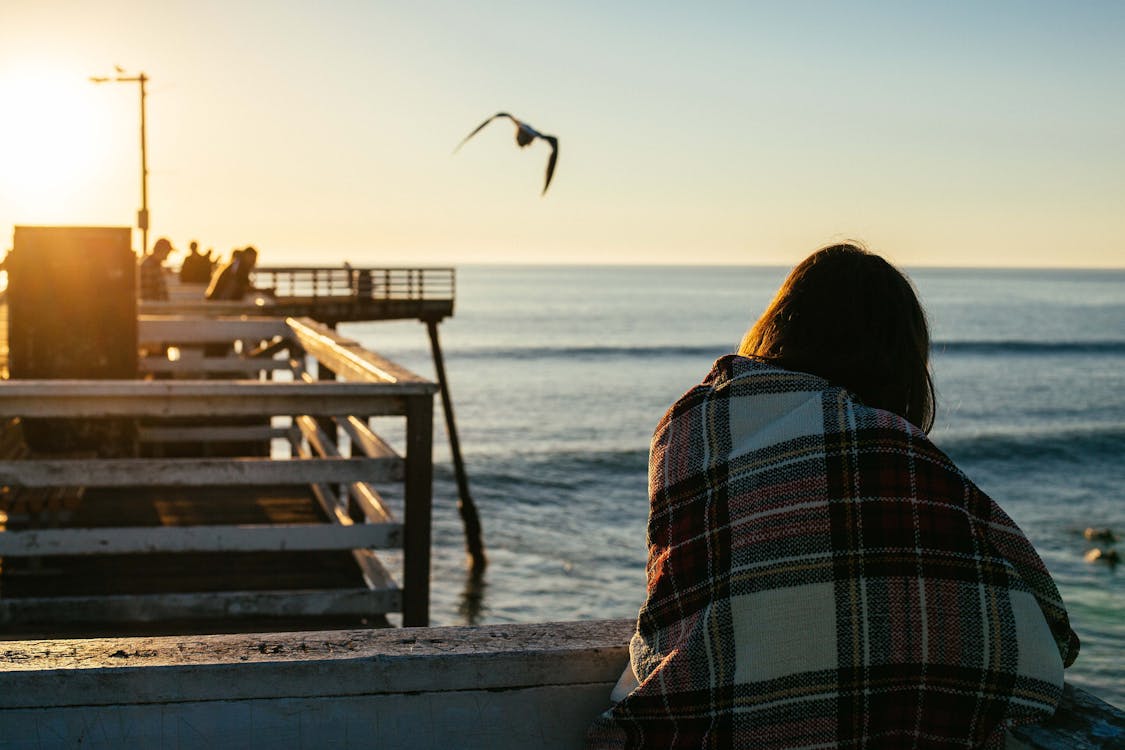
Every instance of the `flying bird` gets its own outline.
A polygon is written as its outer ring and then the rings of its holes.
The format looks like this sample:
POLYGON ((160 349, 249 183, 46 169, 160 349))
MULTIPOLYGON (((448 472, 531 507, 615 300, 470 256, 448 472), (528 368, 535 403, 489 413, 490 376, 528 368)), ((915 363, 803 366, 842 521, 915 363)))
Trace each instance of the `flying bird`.
POLYGON ((524 148, 537 138, 544 140, 551 146, 551 154, 547 163, 545 184, 541 195, 545 193, 550 184, 556 164, 558 155, 558 139, 554 136, 542 134, 526 123, 506 112, 499 112, 483 122, 463 139, 456 149, 455 153, 471 138, 479 132, 487 125, 494 120, 502 117, 510 119, 516 126, 516 143, 520 148, 524 148))

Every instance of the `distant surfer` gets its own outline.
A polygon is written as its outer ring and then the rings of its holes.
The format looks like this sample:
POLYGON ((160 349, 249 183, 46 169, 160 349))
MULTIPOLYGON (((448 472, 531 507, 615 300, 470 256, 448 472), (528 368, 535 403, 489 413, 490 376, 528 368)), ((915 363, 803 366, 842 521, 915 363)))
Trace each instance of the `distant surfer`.
POLYGON ((545 141, 551 146, 551 152, 546 169, 546 175, 544 187, 541 194, 545 194, 551 182, 558 155, 558 141, 557 137, 541 133, 528 124, 505 112, 499 112, 486 120, 465 137, 455 150, 455 153, 471 138, 494 120, 502 117, 510 119, 516 126, 516 132, 515 136, 517 145, 522 149, 538 138, 545 141))

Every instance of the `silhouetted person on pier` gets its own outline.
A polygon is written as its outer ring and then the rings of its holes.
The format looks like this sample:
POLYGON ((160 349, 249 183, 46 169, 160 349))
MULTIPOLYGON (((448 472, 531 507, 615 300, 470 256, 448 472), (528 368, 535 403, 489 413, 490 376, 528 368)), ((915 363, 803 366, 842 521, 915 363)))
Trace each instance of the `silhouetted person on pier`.
POLYGON ((195 284, 208 284, 211 278, 211 263, 210 258, 199 252, 197 242, 193 240, 190 244, 190 253, 184 260, 181 266, 180 275, 181 282, 195 284))
POLYGON ((214 273, 205 294, 206 299, 213 300, 222 300, 227 299, 226 292, 232 286, 236 265, 243 250, 237 249, 232 251, 230 260, 220 266, 214 273))
POLYGON ((349 262, 345 261, 344 266, 348 274, 349 286, 354 296, 360 299, 371 299, 373 288, 373 282, 370 269, 353 269, 349 262))
POLYGON ((257 252, 252 246, 241 250, 236 250, 232 252, 231 260, 218 271, 206 293, 206 298, 210 300, 241 300, 251 289, 249 276, 256 263, 257 252))
POLYGON ((160 238, 155 243, 150 253, 146 254, 140 263, 140 279, 139 298, 143 300, 168 300, 168 294, 164 274, 163 264, 173 249, 171 242, 165 238, 160 238))

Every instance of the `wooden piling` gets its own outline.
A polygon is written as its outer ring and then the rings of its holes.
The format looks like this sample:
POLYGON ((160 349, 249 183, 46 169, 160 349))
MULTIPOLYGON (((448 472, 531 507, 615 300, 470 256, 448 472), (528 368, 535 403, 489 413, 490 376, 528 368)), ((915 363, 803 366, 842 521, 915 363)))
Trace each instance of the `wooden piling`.
POLYGON ((432 398, 409 397, 406 408, 406 438, 404 520, 404 558, 402 623, 404 627, 428 626, 432 489, 432 429, 433 411, 432 398))
POLYGON ((465 540, 471 575, 481 576, 487 564, 482 538, 482 531, 478 512, 470 494, 467 474, 461 454, 447 378, 435 320, 426 320, 441 397, 459 494, 458 507, 465 530, 465 540))

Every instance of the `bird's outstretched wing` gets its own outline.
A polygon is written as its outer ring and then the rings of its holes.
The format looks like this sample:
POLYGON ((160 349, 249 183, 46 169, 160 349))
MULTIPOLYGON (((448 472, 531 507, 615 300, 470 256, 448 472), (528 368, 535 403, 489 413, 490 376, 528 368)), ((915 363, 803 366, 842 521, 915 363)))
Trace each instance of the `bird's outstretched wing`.
POLYGON ((546 169, 546 175, 545 184, 541 195, 545 193, 551 182, 556 164, 558 155, 558 139, 552 136, 540 135, 541 138, 549 143, 552 149, 546 169))
POLYGON ((519 126, 520 122, 513 116, 505 112, 498 112, 498 113, 488 118, 478 126, 463 139, 454 150, 454 154, 471 138, 479 132, 492 121, 498 118, 505 117, 509 118, 519 126))

